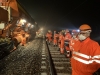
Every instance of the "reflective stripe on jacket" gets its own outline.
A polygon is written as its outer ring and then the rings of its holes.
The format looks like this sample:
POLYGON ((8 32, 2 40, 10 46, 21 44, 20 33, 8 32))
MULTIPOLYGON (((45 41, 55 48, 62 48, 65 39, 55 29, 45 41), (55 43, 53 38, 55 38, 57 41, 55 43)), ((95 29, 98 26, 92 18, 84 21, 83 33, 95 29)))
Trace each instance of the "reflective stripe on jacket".
MULTIPOLYGON (((81 45, 80 43, 79 48, 75 49, 74 50, 72 54, 71 63, 71 64, 73 71, 74 71, 78 74, 76 75, 91 75, 97 70, 100 68, 100 48, 98 43, 94 41, 89 38, 88 37, 85 41, 81 42, 81 45)), ((75 75, 77 74, 72 74, 75 75)))

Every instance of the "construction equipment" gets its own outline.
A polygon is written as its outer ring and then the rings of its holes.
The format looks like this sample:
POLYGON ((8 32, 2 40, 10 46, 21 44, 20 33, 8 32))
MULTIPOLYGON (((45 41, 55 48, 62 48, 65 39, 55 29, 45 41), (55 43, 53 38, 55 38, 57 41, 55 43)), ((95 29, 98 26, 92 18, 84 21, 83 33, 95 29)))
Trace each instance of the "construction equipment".
MULTIPOLYGON (((31 34, 36 32, 36 29, 39 29, 37 28, 35 28, 37 24, 33 18, 27 13, 29 12, 26 12, 24 8, 21 6, 20 2, 19 2, 16 0, 0 0, 0 42, 1 40, 0 45, 0 51, 4 51, 2 49, 2 47, 6 45, 2 43, 4 43, 3 40, 5 41, 5 38, 10 41, 9 45, 8 43, 7 46, 10 45, 12 48, 8 51, 11 52, 16 49, 19 44, 23 46, 25 46, 28 41, 29 43, 29 40, 31 36, 31 34), (11 45, 12 43, 12 47, 11 45)), ((6 51, 9 49, 7 47, 7 50, 6 51)))

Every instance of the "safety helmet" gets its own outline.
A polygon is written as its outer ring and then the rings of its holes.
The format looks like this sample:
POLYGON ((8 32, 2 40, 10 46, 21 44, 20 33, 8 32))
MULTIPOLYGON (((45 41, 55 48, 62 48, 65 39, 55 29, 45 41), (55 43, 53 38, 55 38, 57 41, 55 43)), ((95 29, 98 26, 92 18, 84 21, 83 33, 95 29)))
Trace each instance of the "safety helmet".
POLYGON ((84 24, 79 27, 79 28, 81 31, 90 30, 91 30, 91 28, 88 24, 84 24))

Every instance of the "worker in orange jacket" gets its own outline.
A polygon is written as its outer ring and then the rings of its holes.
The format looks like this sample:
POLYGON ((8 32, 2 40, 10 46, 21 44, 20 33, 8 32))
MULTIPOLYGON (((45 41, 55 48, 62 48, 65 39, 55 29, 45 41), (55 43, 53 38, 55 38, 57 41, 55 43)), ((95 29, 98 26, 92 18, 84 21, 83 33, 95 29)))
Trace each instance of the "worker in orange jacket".
POLYGON ((63 54, 64 52, 64 36, 62 31, 61 30, 59 38, 60 46, 60 53, 63 54))
POLYGON ((46 41, 48 41, 49 45, 52 41, 52 34, 51 30, 48 30, 47 34, 46 35, 46 39, 47 37, 46 41))
POLYGON ((58 41, 57 39, 59 49, 57 50, 60 51, 60 47, 61 41, 60 40, 61 32, 58 32, 58 41))
POLYGON ((71 37, 71 35, 68 29, 66 29, 65 32, 65 40, 66 40, 70 41, 71 37))
POLYGON ((78 35, 79 31, 77 30, 72 30, 72 38, 70 39, 69 46, 69 50, 73 51, 74 49, 74 47, 75 43, 80 42, 78 38, 78 35))
POLYGON ((67 45, 66 46, 70 45, 69 44, 70 38, 71 40, 71 35, 68 29, 66 29, 65 34, 65 39, 64 37, 65 42, 67 45))
POLYGON ((92 74, 100 68, 100 49, 99 45, 95 40, 94 42, 91 38, 90 40, 90 35, 91 31, 92 31, 90 26, 88 24, 84 24, 79 27, 80 31, 80 33, 78 35, 79 41, 80 39, 80 44, 78 44, 77 48, 73 50, 72 55, 71 61, 72 71, 72 75, 94 75, 92 74))
POLYGON ((77 47, 76 44, 79 43, 80 43, 80 42, 77 36, 78 36, 79 31, 77 30, 72 30, 72 36, 69 42, 69 47, 67 46, 66 48, 67 52, 66 57, 71 57, 72 55, 71 54, 75 47, 77 47))
POLYGON ((54 47, 58 46, 57 45, 58 35, 56 32, 56 31, 54 31, 54 35, 53 42, 54 47))
POLYGON ((67 50, 68 46, 69 48, 69 43, 71 39, 71 35, 68 29, 66 29, 65 32, 64 45, 64 46, 66 50, 66 52, 69 56, 69 50, 67 50))

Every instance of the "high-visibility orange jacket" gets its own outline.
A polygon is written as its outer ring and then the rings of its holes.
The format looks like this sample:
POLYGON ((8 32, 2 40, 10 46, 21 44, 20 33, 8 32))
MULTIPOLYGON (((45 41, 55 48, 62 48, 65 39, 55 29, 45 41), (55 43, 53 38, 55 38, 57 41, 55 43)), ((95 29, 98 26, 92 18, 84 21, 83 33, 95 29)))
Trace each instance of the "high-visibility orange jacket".
POLYGON ((57 43, 58 34, 54 34, 54 44, 58 44, 57 43))
POLYGON ((63 39, 70 41, 71 37, 71 34, 70 33, 66 33, 65 38, 63 39))
POLYGON ((67 50, 73 51, 74 49, 74 44, 75 46, 77 42, 81 42, 77 39, 79 38, 74 38, 72 37, 69 42, 69 47, 67 46, 64 48, 67 50))
POLYGON ((54 34, 54 39, 57 39, 58 38, 58 34, 54 34))
MULTIPOLYGON (((64 40, 68 42, 69 43, 71 39, 71 35, 68 31, 68 33, 66 33, 64 40)), ((66 51, 67 50, 71 50, 69 48, 69 46, 65 46, 66 51)))
POLYGON ((77 48, 80 43, 79 39, 77 37, 75 38, 72 37, 70 40, 69 45, 69 50, 73 51, 73 50, 77 48))
POLYGON ((58 46, 60 49, 60 42, 61 42, 60 38, 60 34, 58 34, 58 46))
POLYGON ((74 49, 72 53, 71 63, 72 69, 72 75, 91 75, 97 70, 100 68, 100 48, 98 43, 94 41, 89 38, 87 38, 87 39, 81 42, 81 44, 79 44, 78 48, 74 49))
POLYGON ((59 39, 61 43, 60 46, 60 48, 64 48, 64 36, 62 35, 60 35, 59 39))
POLYGON ((47 33, 46 36, 50 42, 51 40, 52 42, 52 33, 47 33))

